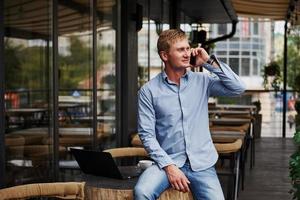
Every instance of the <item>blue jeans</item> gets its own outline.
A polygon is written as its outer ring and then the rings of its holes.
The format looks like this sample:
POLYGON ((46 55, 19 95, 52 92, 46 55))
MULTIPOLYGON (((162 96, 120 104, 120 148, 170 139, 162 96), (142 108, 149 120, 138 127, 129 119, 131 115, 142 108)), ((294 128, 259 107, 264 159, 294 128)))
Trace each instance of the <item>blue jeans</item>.
MULTIPOLYGON (((191 183, 190 185, 190 189, 192 193, 195 200, 224 200, 223 192, 214 166, 202 171, 192 171, 189 162, 186 162, 183 167, 180 168, 185 175, 191 183)), ((159 198, 160 194, 170 187, 170 185, 166 174, 164 170, 159 168, 157 165, 153 165, 146 169, 140 177, 134 189, 134 200, 154 200, 159 198)))

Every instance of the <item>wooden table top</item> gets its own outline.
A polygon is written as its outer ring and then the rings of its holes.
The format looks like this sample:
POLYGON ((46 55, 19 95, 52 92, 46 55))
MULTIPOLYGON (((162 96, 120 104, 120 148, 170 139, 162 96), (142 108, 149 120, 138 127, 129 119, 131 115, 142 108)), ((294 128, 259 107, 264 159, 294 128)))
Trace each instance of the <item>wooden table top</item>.
POLYGON ((214 114, 229 115, 247 115, 251 114, 250 111, 244 110, 209 110, 208 113, 210 114, 214 114))
POLYGON ((244 140, 245 134, 244 132, 236 131, 211 131, 211 135, 213 140, 213 142, 220 143, 225 143, 232 142, 238 139, 244 140))
POLYGON ((251 119, 235 118, 212 118, 208 120, 214 125, 240 125, 248 123, 252 122, 251 121, 251 119))
POLYGON ((12 109, 7 109, 6 112, 8 114, 29 114, 41 112, 45 112, 48 110, 44 108, 10 108, 12 109))
MULTIPOLYGON (((74 135, 91 136, 93 132, 93 129, 91 128, 59 128, 59 134, 62 135, 68 136, 69 135, 74 135)), ((49 129, 48 128, 34 127, 36 128, 31 128, 23 129, 9 133, 10 134, 19 134, 24 135, 29 134, 27 135, 33 134, 37 135, 39 134, 43 135, 44 134, 48 134, 49 129)))
POLYGON ((219 109, 219 108, 224 109, 249 109, 253 111, 256 110, 256 106, 254 105, 243 105, 227 104, 217 104, 215 107, 219 109))

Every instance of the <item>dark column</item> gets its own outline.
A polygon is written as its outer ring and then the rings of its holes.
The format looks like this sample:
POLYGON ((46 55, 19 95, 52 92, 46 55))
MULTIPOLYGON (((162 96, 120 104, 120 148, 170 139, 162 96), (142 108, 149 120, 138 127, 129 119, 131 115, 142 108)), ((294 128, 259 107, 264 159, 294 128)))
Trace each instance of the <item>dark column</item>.
POLYGON ((97 0, 93 0, 92 11, 92 61, 93 81, 92 80, 93 87, 93 91, 92 89, 93 95, 93 99, 92 103, 93 111, 92 115, 93 115, 92 125, 93 129, 93 148, 96 149, 98 145, 97 138, 97 32, 96 28, 97 18, 97 0))
POLYGON ((52 112, 52 118, 51 118, 53 126, 53 163, 54 175, 53 179, 58 181, 59 165, 58 167, 59 161, 59 154, 58 150, 59 146, 59 140, 58 135, 59 131, 58 114, 58 94, 59 96, 58 84, 59 80, 58 79, 58 4, 57 0, 53 0, 52 3, 52 28, 51 26, 52 32, 51 36, 52 42, 52 89, 52 105, 53 103, 52 112))
POLYGON ((287 94, 287 21, 285 22, 284 31, 284 55, 283 78, 283 118, 282 123, 283 121, 282 128, 282 137, 285 138, 286 136, 286 115, 287 99, 286 100, 287 94))
POLYGON ((5 81, 4 83, 5 78, 4 73, 5 72, 4 65, 4 1, 0 1, 0 114, 0 164, 0 188, 3 188, 5 185, 5 162, 6 164, 5 155, 5 142, 4 138, 5 130, 5 112, 4 108, 5 102, 4 97, 5 81))
POLYGON ((170 10, 169 10, 170 26, 171 29, 175 29, 180 27, 180 21, 179 23, 180 17, 180 12, 179 7, 180 9, 180 0, 169 0, 170 10))
POLYGON ((117 81, 118 79, 117 88, 117 123, 118 145, 121 146, 129 146, 129 139, 131 134, 137 131, 137 78, 138 74, 137 55, 137 50, 136 13, 136 0, 119 0, 118 14, 119 24, 117 40, 117 81))

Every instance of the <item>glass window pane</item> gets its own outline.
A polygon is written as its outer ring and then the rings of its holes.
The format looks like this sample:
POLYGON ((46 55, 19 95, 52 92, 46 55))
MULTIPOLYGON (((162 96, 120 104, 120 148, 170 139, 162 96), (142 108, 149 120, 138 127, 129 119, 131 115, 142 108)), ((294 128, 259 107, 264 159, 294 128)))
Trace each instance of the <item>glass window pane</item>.
POLYGON ((156 28, 155 22, 152 20, 150 20, 150 28, 149 32, 150 38, 149 36, 150 54, 149 62, 150 64, 150 79, 154 78, 155 76, 161 72, 162 68, 162 63, 160 58, 157 52, 157 41, 159 36, 156 28))
POLYGON ((139 88, 145 84, 148 81, 149 77, 149 65, 148 60, 149 54, 148 50, 149 40, 148 33, 149 35, 149 26, 150 26, 149 22, 148 3, 149 1, 140 0, 136 1, 143 6, 143 17, 142 28, 138 33, 138 45, 137 43, 138 49, 138 86, 139 88))
POLYGON ((227 63, 227 58, 222 57, 218 57, 219 60, 224 63, 227 63))
POLYGON ((243 43, 241 47, 242 49, 246 49, 249 50, 250 48, 250 44, 246 43, 243 43))
POLYGON ((252 49, 255 49, 256 50, 260 48, 260 45, 258 44, 252 44, 252 49))
POLYGON ((109 148, 116 147, 116 96, 116 53, 117 45, 116 43, 117 29, 119 21, 113 16, 117 16, 117 0, 111 0, 105 1, 97 0, 97 11, 103 15, 97 18, 97 63, 97 119, 97 139, 96 143, 99 149, 105 149, 109 148))
POLYGON ((249 76, 250 74, 250 59, 248 58, 242 58, 241 72, 241 76, 249 76))
POLYGON ((216 45, 216 49, 226 49, 227 47, 227 43, 225 42, 217 42, 216 45))
POLYGON ((51 149, 53 148, 51 140, 53 136, 49 130, 50 112, 50 95, 52 91, 51 78, 50 71, 52 70, 51 41, 51 1, 31 1, 25 2, 4 0, 5 19, 4 23, 6 28, 4 41, 5 89, 5 152, 6 166, 5 182, 6 186, 30 183, 35 182, 46 182, 52 180, 53 174, 52 165, 53 155, 51 149))
POLYGON ((259 26, 258 22, 253 22, 253 33, 254 35, 258 35, 259 27, 259 26))
MULTIPOLYGON (((144 9, 143 16, 143 25, 142 29, 138 33, 138 86, 139 88, 152 78, 162 71, 163 67, 163 64, 158 54, 156 44, 160 33, 164 30, 169 29, 169 2, 165 0, 157 1, 151 1, 149 10, 148 7, 149 1, 138 0, 139 4, 143 5, 144 9), (162 13, 158 14, 159 9, 162 13), (154 15, 156 19, 152 19, 154 15)), ((182 19, 186 16, 181 15, 182 19)))
POLYGON ((219 24, 218 27, 218 33, 219 35, 223 35, 227 33, 227 24, 219 24))
POLYGON ((252 38, 253 42, 257 42, 256 43, 260 42, 260 39, 258 38, 252 38))
POLYGON ((230 50, 229 55, 239 55, 239 51, 231 51, 230 50))
POLYGON ((228 53, 225 51, 217 51, 216 54, 219 55, 226 55, 228 53))
POLYGON ((243 37, 240 39, 244 42, 250 42, 251 38, 249 37, 243 37))
POLYGON ((232 49, 239 49, 240 44, 239 43, 235 43, 231 42, 230 44, 229 42, 229 48, 232 49))
POLYGON ((259 75, 258 66, 258 60, 257 59, 253 59, 253 65, 252 69, 254 69, 252 71, 253 75, 259 75))
MULTIPOLYGON (((59 163, 60 175, 62 178, 71 173, 67 170, 65 170, 63 164, 68 162, 73 159, 69 147, 75 146, 87 148, 91 148, 93 135, 92 122, 92 91, 93 87, 92 74, 92 26, 91 9, 88 10, 79 8, 92 7, 89 0, 84 0, 76 5, 78 5, 78 9, 74 9, 65 4, 58 4, 58 56, 59 84, 58 82, 59 94, 58 99, 59 103, 58 107, 59 123, 59 145, 65 148, 65 152, 59 156, 59 163), (64 16, 67 14, 72 19, 70 23, 64 16)), ((99 32, 99 37, 105 37, 99 32)))
POLYGON ((148 43, 149 45, 148 36, 148 19, 144 17, 142 29, 138 32, 138 83, 140 88, 144 83, 146 83, 148 80, 148 75, 149 77, 148 71, 149 73, 148 66, 148 43))
POLYGON ((238 75, 239 75, 239 59, 237 58, 229 58, 229 65, 234 72, 238 75))
POLYGON ((228 40, 230 41, 239 41, 241 39, 238 37, 233 37, 228 40))

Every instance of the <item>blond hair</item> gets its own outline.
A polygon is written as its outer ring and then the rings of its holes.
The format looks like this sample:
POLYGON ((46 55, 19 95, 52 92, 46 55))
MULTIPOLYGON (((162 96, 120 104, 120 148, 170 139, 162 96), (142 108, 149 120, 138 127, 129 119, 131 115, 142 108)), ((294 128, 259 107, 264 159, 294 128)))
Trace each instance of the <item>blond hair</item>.
POLYGON ((187 39, 187 37, 183 31, 179 29, 170 29, 162 32, 159 36, 157 43, 157 48, 159 55, 161 51, 166 51, 167 53, 170 47, 170 46, 179 40, 187 39))

